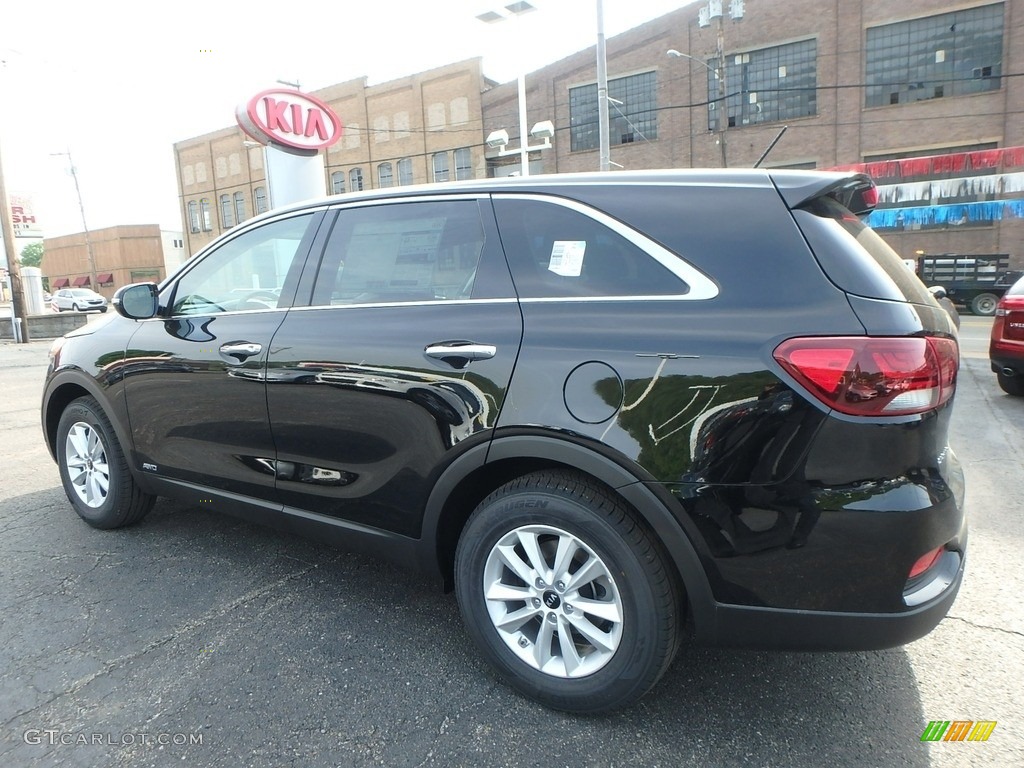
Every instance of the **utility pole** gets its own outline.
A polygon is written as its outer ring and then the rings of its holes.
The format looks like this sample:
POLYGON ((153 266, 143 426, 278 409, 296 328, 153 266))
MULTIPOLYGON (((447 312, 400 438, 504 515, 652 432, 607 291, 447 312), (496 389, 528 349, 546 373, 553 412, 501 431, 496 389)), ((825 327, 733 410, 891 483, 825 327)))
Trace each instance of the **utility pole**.
POLYGON ((12 289, 12 308, 14 320, 13 324, 14 340, 23 343, 28 341, 28 330, 25 301, 19 263, 15 252, 13 226, 11 220, 11 210, 5 184, 2 162, 2 148, 0 148, 0 209, 0 233, 2 237, 9 270, 12 289), (18 327, 20 323, 20 334, 18 327))
POLYGON ((726 137, 726 132, 728 125, 728 99, 724 34, 724 15, 720 12, 718 16, 717 37, 718 71, 719 77, 719 89, 722 99, 718 113, 718 119, 717 123, 722 165, 723 169, 728 167, 726 137))
POLYGON ((70 150, 69 148, 66 152, 60 153, 51 153, 52 156, 67 156, 71 175, 73 179, 80 211, 86 246, 90 280, 90 288, 95 291, 98 288, 97 283, 97 273, 94 254, 87 222, 77 173, 70 150))

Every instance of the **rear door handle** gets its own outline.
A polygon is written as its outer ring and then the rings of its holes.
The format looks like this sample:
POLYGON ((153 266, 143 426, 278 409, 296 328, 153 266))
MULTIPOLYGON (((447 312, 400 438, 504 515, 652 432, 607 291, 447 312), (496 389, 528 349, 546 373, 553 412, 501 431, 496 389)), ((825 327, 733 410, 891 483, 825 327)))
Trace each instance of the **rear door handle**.
POLYGON ((261 344, 252 342, 230 342, 222 345, 219 350, 222 355, 232 357, 241 362, 248 358, 259 354, 262 350, 261 344))
POLYGON ((443 361, 456 368, 463 368, 469 362, 493 358, 498 350, 495 345, 481 344, 468 341, 446 341, 429 345, 424 349, 425 356, 443 361))

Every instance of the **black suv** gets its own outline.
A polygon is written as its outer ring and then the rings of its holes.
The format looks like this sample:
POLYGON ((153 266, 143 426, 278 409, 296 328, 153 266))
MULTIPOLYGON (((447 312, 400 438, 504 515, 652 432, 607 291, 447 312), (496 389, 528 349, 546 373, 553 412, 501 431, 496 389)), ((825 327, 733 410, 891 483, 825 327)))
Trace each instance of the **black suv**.
POLYGON ((43 429, 72 506, 93 527, 114 528, 139 521, 162 494, 392 558, 455 590, 468 633, 504 680, 550 707, 594 712, 631 703, 655 685, 686 633, 699 642, 811 649, 873 649, 905 643, 926 634, 947 614, 962 580, 966 542, 962 473, 946 439, 959 362, 957 335, 947 314, 889 247, 858 219, 877 196, 869 178, 855 174, 740 170, 566 175, 395 189, 334 197, 263 215, 226 233, 159 286, 139 284, 120 289, 110 321, 89 326, 54 343, 42 406, 43 429))

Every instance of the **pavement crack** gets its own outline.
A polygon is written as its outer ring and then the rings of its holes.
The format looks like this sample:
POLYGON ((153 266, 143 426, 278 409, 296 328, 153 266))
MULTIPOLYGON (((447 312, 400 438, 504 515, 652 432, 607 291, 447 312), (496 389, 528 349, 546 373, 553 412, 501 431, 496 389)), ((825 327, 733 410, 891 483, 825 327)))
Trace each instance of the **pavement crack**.
POLYGON ((947 615, 947 619, 959 621, 977 629, 990 630, 1018 637, 1019 638, 1024 638, 1024 632, 994 626, 985 624, 980 624, 963 617, 952 615, 947 615))

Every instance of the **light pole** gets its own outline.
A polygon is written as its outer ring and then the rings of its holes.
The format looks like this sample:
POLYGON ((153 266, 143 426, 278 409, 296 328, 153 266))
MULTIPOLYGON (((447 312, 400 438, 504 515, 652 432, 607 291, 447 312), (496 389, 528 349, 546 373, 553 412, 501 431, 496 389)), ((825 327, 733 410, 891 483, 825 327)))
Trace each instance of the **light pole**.
POLYGON ((724 54, 719 55, 719 67, 712 67, 700 59, 688 54, 683 53, 675 49, 670 49, 666 52, 669 56, 685 58, 702 66, 714 75, 719 84, 718 91, 722 94, 721 109, 716 110, 716 132, 718 136, 717 140, 720 147, 723 168, 727 167, 727 155, 725 130, 727 122, 727 100, 724 93, 725 83, 725 71, 724 54), (723 111, 726 118, 723 122, 723 111))
POLYGON ((73 179, 81 216, 86 246, 90 278, 90 286, 94 291, 98 288, 97 281, 97 274, 95 261, 90 234, 87 224, 81 192, 76 170, 70 150, 69 148, 67 151, 58 153, 51 153, 51 156, 66 156, 68 159, 69 169, 73 179))
POLYGON ((611 171, 609 126, 607 61, 606 42, 604 30, 603 0, 596 0, 597 39, 596 46, 596 65, 598 96, 599 144, 599 171, 604 172, 611 171))
MULTIPOLYGON (((517 75, 520 146, 518 152, 520 159, 520 176, 529 176, 529 152, 533 149, 547 148, 551 145, 549 139, 544 146, 531 148, 528 144, 527 123, 526 88, 526 77, 524 68, 521 64, 517 75)), ((522 0, 511 2, 504 7, 505 14, 495 10, 487 11, 476 16, 478 20, 490 24, 518 18, 537 9, 531 4, 522 0)), ((508 141, 507 132, 496 131, 488 136, 487 145, 494 147, 500 147, 499 156, 513 153, 504 151, 504 146, 508 141), (504 133, 505 141, 499 144, 500 133, 504 133)), ((540 123, 534 128, 535 132, 540 125, 540 123)))

